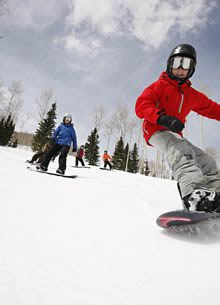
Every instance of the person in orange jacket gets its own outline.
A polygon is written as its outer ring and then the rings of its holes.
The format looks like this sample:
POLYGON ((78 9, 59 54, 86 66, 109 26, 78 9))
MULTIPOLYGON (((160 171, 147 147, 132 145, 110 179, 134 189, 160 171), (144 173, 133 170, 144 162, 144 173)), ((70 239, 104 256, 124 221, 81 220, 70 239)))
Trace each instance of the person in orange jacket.
POLYGON ((210 99, 204 94, 192 88, 189 79, 194 73, 197 61, 197 56, 195 48, 188 44, 180 44, 173 49, 168 57, 167 66, 167 70, 161 74, 159 79, 146 88, 137 99, 135 108, 136 114, 140 119, 144 119, 143 124, 143 133, 147 144, 155 147, 161 152, 165 154, 169 166, 172 170, 174 179, 178 181, 178 187, 183 203, 185 209, 193 211, 220 212, 220 177, 216 163, 212 157, 183 137, 182 132, 184 128, 187 115, 192 111, 202 116, 220 121, 220 105, 210 99))
POLYGON ((107 150, 105 150, 103 155, 102 158, 104 162, 104 166, 105 170, 108 164, 110 171, 112 169, 112 165, 110 161, 112 160, 111 156, 108 154, 107 150))

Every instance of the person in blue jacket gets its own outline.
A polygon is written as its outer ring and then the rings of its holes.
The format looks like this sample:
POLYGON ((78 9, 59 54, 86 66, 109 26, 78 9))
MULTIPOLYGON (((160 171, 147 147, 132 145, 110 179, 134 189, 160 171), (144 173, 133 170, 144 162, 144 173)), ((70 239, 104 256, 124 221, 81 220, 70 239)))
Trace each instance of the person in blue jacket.
POLYGON ((57 173, 65 175, 66 165, 66 161, 67 157, 71 144, 72 141, 73 145, 73 151, 74 153, 77 149, 77 139, 75 130, 72 123, 72 116, 69 114, 65 114, 63 120, 63 121, 56 129, 52 136, 53 145, 52 146, 45 156, 41 164, 37 169, 40 169, 44 171, 47 171, 48 167, 49 164, 54 155, 56 155, 59 151, 60 153, 59 158, 58 163, 59 161, 59 166, 55 173, 57 173))

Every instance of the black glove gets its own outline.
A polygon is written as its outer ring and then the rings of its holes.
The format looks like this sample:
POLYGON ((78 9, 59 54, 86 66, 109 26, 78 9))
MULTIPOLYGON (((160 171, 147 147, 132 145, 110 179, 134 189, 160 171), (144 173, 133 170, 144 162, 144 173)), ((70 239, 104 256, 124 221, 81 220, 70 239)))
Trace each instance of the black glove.
POLYGON ((76 152, 77 150, 77 148, 73 147, 72 152, 76 152))
POLYGON ((52 138, 50 140, 51 147, 52 146, 57 142, 52 138))
POLYGON ((165 127, 171 131, 174 132, 180 132, 184 129, 184 125, 180 120, 175 117, 166 115, 167 114, 163 114, 158 118, 157 123, 160 125, 165 127))

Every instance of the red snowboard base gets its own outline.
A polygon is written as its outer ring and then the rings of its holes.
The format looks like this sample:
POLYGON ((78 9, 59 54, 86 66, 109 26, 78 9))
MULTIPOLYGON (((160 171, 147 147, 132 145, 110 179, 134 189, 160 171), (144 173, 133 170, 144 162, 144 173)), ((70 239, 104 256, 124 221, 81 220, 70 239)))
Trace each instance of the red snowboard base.
POLYGON ((220 217, 220 213, 211 213, 195 211, 179 210, 175 210, 177 211, 171 211, 163 214, 158 217, 156 221, 157 225, 163 228, 167 228, 193 224, 203 221, 215 218, 220 217))

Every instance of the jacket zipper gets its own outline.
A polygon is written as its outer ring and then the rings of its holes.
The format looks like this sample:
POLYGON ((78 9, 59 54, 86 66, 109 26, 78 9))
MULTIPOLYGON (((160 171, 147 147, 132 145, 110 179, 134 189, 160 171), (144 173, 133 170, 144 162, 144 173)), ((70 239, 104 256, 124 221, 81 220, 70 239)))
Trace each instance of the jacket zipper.
POLYGON ((181 113, 184 100, 184 94, 179 84, 179 88, 181 95, 181 99, 178 111, 178 113, 181 113))
POLYGON ((147 130, 146 131, 145 126, 146 122, 144 121, 142 126, 143 130, 146 134, 149 134, 147 130))
POLYGON ((178 113, 181 113, 182 109, 182 107, 184 100, 184 95, 185 94, 181 93, 181 100, 179 108, 178 113))

